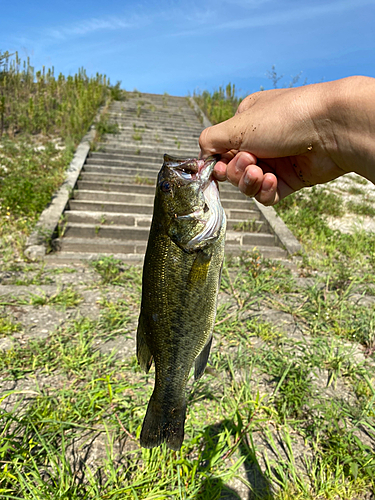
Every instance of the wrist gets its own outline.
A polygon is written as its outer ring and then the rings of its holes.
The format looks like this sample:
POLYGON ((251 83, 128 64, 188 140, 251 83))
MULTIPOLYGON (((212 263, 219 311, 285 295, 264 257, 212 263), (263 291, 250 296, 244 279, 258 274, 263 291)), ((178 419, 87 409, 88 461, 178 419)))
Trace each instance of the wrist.
POLYGON ((355 76, 332 82, 326 84, 324 105, 325 109, 322 121, 322 127, 325 145, 328 154, 337 165, 346 172, 353 171, 375 183, 375 79, 361 76, 355 76))

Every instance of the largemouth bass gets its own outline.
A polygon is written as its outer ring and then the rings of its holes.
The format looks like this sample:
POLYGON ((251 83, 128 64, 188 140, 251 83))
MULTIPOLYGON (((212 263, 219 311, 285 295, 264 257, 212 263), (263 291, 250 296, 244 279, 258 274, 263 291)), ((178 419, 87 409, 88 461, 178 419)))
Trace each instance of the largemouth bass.
POLYGON ((153 216, 144 263, 142 286, 142 300, 137 333, 137 357, 142 368, 148 373, 153 360, 155 364, 155 387, 149 402, 140 437, 141 446, 151 448, 166 442, 168 447, 175 450, 180 449, 184 436, 184 426, 186 411, 185 391, 190 371, 195 361, 194 378, 199 379, 205 370, 211 345, 224 252, 226 221, 224 210, 221 205, 216 181, 211 178, 216 161, 212 156, 205 160, 189 159, 176 159, 164 154, 164 162, 157 179, 153 216))

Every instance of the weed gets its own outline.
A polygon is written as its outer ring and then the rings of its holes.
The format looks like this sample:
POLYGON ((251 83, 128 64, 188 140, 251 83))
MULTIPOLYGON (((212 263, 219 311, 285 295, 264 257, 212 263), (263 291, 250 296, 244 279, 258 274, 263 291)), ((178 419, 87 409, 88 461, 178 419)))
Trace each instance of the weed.
POLYGON ((142 107, 144 103, 144 101, 140 100, 137 102, 136 115, 138 117, 142 116, 141 115, 142 109, 142 107))
POLYGON ((155 183, 155 181, 154 180, 149 178, 149 177, 142 176, 138 174, 137 174, 134 179, 134 181, 136 184, 143 185, 154 185, 155 183))
POLYGON ((236 90, 234 84, 229 83, 225 88, 221 87, 212 93, 205 91, 200 94, 194 94, 194 99, 213 124, 215 124, 228 119, 233 116, 242 99, 236 96, 236 90))
POLYGON ((113 335, 115 329, 116 333, 118 331, 123 332, 124 328, 131 320, 129 312, 129 303, 123 300, 119 300, 115 302, 106 300, 103 300, 99 302, 102 309, 101 317, 99 323, 102 328, 109 332, 113 335))
POLYGON ((10 335, 21 330, 22 326, 20 323, 14 323, 11 318, 6 315, 0 314, 0 338, 3 337, 10 335))
POLYGON ((118 278, 121 273, 121 269, 122 263, 121 261, 111 256, 103 256, 99 258, 90 262, 90 264, 95 270, 95 271, 99 273, 102 279, 102 284, 113 283, 118 278))
POLYGON ((7 53, 0 55, 0 113, 1 165, 0 169, 1 185, 0 214, 0 258, 5 262, 10 262, 16 258, 23 258, 23 250, 27 238, 40 214, 50 201, 53 193, 61 184, 64 179, 66 169, 73 157, 75 147, 90 126, 99 108, 109 96, 109 80, 104 76, 97 74, 95 78, 88 78, 83 69, 73 76, 66 77, 61 74, 56 78, 53 68, 36 72, 28 60, 22 63, 17 53, 12 56, 7 53))
POLYGON ((364 190, 356 186, 352 185, 345 190, 350 194, 353 195, 365 195, 366 193, 364 190))
POLYGON ((91 123, 99 106, 103 103, 108 94, 109 81, 105 76, 97 74, 94 78, 88 78, 83 68, 76 75, 66 77, 61 74, 56 78, 53 68, 35 72, 29 60, 22 62, 17 53, 12 56, 3 54, 2 59, 3 64, 0 68, 0 88, 2 97, 1 126, 0 136, 4 134, 13 137, 17 134, 23 133, 34 134, 42 133, 45 135, 54 133, 65 139, 72 138, 74 142, 80 139, 91 123))
POLYGON ((141 270, 138 268, 125 265, 122 261, 111 256, 103 256, 90 262, 90 264, 101 277, 101 281, 103 285, 109 284, 123 286, 135 286, 140 287, 141 281, 141 270))
POLYGON ((117 101, 122 101, 126 100, 126 92, 122 90, 121 89, 121 81, 119 81, 114 85, 110 86, 110 92, 112 100, 117 101))
POLYGON ((49 296, 44 293, 42 295, 34 294, 30 294, 28 301, 29 304, 35 306, 42 306, 51 305, 57 307, 64 308, 70 308, 78 306, 83 300, 82 295, 77 292, 73 287, 69 286, 49 296))
POLYGON ((375 215, 375 209, 373 205, 365 202, 360 203, 352 202, 354 201, 351 201, 347 202, 346 206, 349 212, 359 215, 369 216, 374 217, 375 215))
POLYGON ((118 134, 119 132, 119 125, 116 123, 109 123, 108 118, 104 116, 105 117, 101 116, 99 121, 97 122, 95 126, 96 130, 101 137, 105 134, 118 134))
POLYGON ((137 127, 136 124, 133 124, 134 133, 132 136, 133 140, 142 142, 142 135, 144 131, 144 127, 137 127))
POLYGON ((233 230, 243 232, 241 231, 248 232, 259 232, 260 230, 260 225, 254 220, 249 220, 245 221, 242 221, 237 223, 233 225, 233 230))

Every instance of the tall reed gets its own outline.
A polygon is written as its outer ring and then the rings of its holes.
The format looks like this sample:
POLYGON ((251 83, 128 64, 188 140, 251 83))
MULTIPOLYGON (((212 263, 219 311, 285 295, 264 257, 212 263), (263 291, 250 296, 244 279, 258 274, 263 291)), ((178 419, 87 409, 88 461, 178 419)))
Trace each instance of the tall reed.
POLYGON ((57 135, 66 140, 79 141, 83 134, 91 123, 99 107, 110 93, 110 83, 107 77, 98 73, 93 77, 88 77, 83 67, 73 76, 56 75, 53 67, 48 69, 44 67, 36 72, 29 59, 22 61, 17 53, 0 52, 0 137, 6 135, 13 137, 22 133, 30 134, 57 135))

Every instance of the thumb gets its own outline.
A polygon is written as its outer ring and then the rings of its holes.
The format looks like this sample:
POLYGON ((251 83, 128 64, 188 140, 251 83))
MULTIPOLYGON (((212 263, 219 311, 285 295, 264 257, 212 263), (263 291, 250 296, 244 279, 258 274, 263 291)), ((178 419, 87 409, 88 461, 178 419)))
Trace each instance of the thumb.
POLYGON ((241 115, 235 115, 235 116, 225 121, 213 126, 204 129, 201 134, 199 140, 199 145, 201 149, 201 157, 205 157, 211 155, 224 153, 233 150, 237 151, 240 150, 244 133, 240 125, 241 115))

